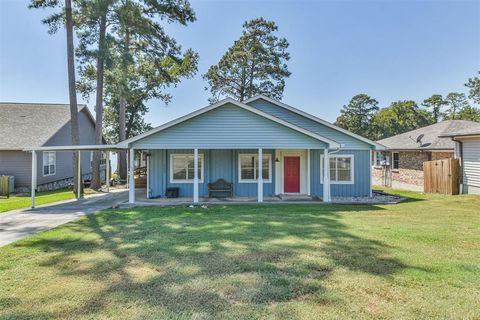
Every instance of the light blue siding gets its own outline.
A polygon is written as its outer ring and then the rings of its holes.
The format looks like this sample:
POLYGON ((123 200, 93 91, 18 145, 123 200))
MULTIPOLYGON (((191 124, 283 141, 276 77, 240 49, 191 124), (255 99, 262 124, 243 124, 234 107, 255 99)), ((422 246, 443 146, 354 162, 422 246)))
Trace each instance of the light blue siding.
MULTIPOLYGON (((203 183, 199 183, 199 196, 208 196, 208 183, 213 182, 221 178, 234 183, 234 196, 256 196, 257 192, 257 183, 238 183, 238 157, 239 153, 255 153, 259 150, 204 150, 200 149, 199 153, 204 155, 205 166, 203 183)), ((170 154, 183 154, 188 153, 193 154, 193 150, 178 149, 180 150, 150 150, 150 156, 149 174, 150 194, 153 197, 161 197, 165 196, 166 188, 171 187, 179 187, 180 197, 186 197, 193 196, 193 183, 170 183, 170 154)), ((264 154, 270 153, 272 164, 272 182, 268 183, 264 182, 264 195, 269 196, 274 195, 275 176, 274 167, 274 160, 275 155, 273 150, 263 150, 264 154)))
MULTIPOLYGON (((343 150, 335 154, 354 155, 354 184, 331 184, 331 196, 370 196, 370 182, 371 176, 369 163, 370 159, 369 150, 343 150)), ((311 150, 311 191, 312 195, 323 196, 323 181, 321 181, 321 171, 320 159, 323 154, 323 151, 315 150, 311 150)))
POLYGON ((243 109, 232 104, 227 104, 218 108, 203 114, 132 143, 130 147, 138 149, 167 149, 172 148, 183 149, 192 148, 215 149, 226 149, 267 148, 292 148, 296 149, 305 148, 323 148, 327 145, 323 142, 273 121, 243 109))
POLYGON ((364 142, 346 134, 323 125, 315 121, 276 105, 262 99, 258 99, 249 103, 248 104, 264 112, 272 115, 283 120, 296 125, 300 127, 316 133, 322 136, 335 141, 341 144, 345 144, 345 149, 371 149, 372 146, 364 142))
MULTIPOLYGON (((239 153, 256 153, 259 151, 254 149, 248 150, 230 150, 226 149, 214 150, 204 150, 200 149, 199 153, 204 155, 205 162, 204 175, 204 182, 199 184, 199 192, 200 196, 208 196, 208 183, 213 182, 221 178, 234 183, 234 196, 249 196, 253 197, 257 195, 257 183, 239 183, 238 174, 238 157, 239 153)), ((150 150, 150 180, 151 196, 155 197, 160 196, 165 196, 166 187, 179 187, 181 196, 191 197, 193 194, 193 183, 170 183, 170 154, 187 153, 193 154, 193 150, 179 149, 175 150, 150 150)), ((369 150, 342 150, 337 154, 345 154, 354 155, 354 184, 331 184, 331 190, 332 196, 369 196, 370 191, 369 150)), ((323 185, 321 180, 320 167, 320 159, 323 154, 323 150, 314 149, 310 151, 310 184, 311 194, 321 197, 323 196, 323 185)), ((275 193, 275 183, 276 179, 275 168, 275 150, 271 149, 266 149, 263 154, 271 154, 272 176, 272 181, 269 183, 264 183, 264 196, 273 196, 275 193)))

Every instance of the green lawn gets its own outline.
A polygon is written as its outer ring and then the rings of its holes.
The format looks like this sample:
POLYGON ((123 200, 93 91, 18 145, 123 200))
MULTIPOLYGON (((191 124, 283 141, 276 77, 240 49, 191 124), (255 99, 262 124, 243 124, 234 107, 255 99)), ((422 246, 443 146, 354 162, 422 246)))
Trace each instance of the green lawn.
MULTIPOLYGON (((72 191, 63 189, 64 190, 60 190, 47 192, 36 193, 36 205, 51 203, 65 200, 74 199, 75 197, 72 191)), ((0 198, 0 212, 23 208, 29 208, 31 205, 31 199, 30 194, 24 194, 26 195, 18 196, 13 195, 8 198, 0 198)))
POLYGON ((397 205, 273 205, 211 206, 207 208, 162 207, 104 211, 0 249, 0 318, 156 319, 408 319, 415 318, 480 319, 480 196, 434 196, 409 193, 411 200, 397 205))

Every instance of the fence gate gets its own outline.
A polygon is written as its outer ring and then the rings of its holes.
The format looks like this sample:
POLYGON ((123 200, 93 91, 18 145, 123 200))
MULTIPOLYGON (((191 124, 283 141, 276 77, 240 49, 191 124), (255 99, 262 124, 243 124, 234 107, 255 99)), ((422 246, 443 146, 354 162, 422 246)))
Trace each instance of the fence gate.
POLYGON ((424 192, 429 193, 437 193, 453 195, 459 194, 459 159, 442 159, 444 160, 427 161, 423 163, 424 179, 424 192))

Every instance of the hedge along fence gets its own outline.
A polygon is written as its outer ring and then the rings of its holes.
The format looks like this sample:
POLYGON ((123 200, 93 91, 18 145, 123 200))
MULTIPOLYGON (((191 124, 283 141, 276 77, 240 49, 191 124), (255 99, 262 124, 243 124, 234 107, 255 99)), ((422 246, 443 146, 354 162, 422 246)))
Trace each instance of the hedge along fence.
POLYGON ((8 176, 0 176, 0 197, 7 197, 7 199, 10 195, 10 177, 8 176))

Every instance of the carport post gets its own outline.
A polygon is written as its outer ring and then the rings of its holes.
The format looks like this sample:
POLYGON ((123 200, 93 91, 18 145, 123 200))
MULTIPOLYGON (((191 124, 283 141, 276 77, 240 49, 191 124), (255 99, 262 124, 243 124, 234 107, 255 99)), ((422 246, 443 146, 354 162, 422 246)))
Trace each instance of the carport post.
POLYGON ((109 192, 110 178, 110 151, 106 151, 106 184, 107 192, 109 192))
POLYGON ((34 149, 32 152, 32 161, 31 184, 31 207, 32 209, 35 208, 35 199, 36 179, 36 152, 34 149))
POLYGON ((129 157, 129 171, 130 175, 129 180, 129 203, 134 205, 135 201, 135 181, 134 177, 135 161, 135 151, 132 147, 130 150, 129 157))
POLYGON ((80 199, 81 195, 81 157, 81 152, 79 149, 77 152, 77 200, 80 199))

